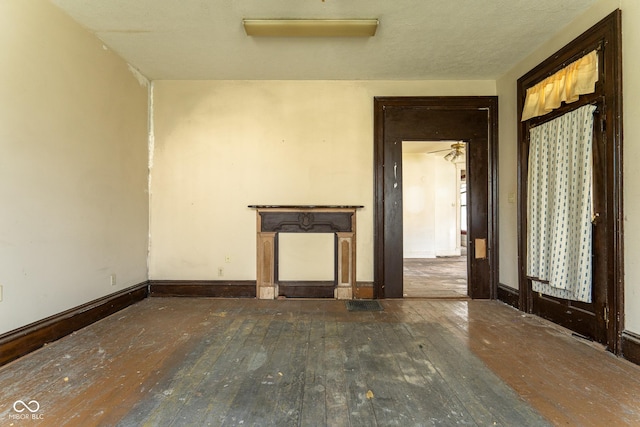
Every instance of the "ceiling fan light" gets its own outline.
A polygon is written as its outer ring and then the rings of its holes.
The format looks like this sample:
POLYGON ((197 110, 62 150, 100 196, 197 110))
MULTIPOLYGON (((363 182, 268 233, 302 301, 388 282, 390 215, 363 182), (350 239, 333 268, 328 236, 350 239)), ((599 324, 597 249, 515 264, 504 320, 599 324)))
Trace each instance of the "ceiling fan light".
POLYGON ((456 152, 454 149, 453 151, 452 151, 445 155, 444 159, 447 161, 453 161, 454 158, 455 160, 456 152))

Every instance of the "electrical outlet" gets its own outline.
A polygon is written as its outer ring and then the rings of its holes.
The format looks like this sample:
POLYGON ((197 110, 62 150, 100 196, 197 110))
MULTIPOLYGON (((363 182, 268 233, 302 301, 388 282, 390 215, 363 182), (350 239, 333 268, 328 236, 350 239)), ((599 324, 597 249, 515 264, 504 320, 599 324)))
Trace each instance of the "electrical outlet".
POLYGON ((226 255, 225 258, 225 263, 230 263, 231 261, 231 257, 230 255, 226 255))
POLYGON ((221 277, 224 275, 224 271, 222 267, 219 267, 218 270, 218 276, 221 277))
POLYGON ((116 275, 115 273, 110 275, 110 282, 111 286, 116 286, 116 275))

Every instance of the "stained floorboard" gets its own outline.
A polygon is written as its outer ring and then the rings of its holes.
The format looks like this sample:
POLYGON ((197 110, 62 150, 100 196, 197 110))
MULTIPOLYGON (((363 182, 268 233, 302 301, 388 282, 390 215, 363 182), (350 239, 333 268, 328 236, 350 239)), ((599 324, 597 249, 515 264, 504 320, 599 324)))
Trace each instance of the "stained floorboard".
POLYGON ((323 362, 323 355, 325 355, 323 322, 316 320, 311 320, 307 348, 307 357, 304 365, 306 369, 304 377, 304 384, 302 388, 302 405, 300 417, 300 425, 305 427, 310 426, 319 426, 326 425, 327 416, 326 403, 326 385, 325 381, 326 375, 323 362))
POLYGON ((576 425, 638 425, 640 421, 640 368, 610 355, 601 348, 575 339, 566 330, 496 302, 441 300, 383 300, 383 312, 348 312, 342 300, 303 300, 270 301, 222 299, 150 298, 0 368, 0 425, 113 426, 369 426, 490 425, 515 426, 576 425), (12 404, 18 400, 39 402, 38 419, 19 420, 12 404))

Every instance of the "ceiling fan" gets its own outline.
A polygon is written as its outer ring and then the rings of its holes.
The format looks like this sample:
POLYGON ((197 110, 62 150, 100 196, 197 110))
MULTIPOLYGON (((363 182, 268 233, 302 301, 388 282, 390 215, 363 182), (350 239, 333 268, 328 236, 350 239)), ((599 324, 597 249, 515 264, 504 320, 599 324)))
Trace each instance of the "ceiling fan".
POLYGON ((446 151, 450 151, 444 157, 445 161, 455 162, 459 158, 464 155, 465 145, 463 142, 456 142, 452 144, 451 143, 451 147, 447 149, 433 151, 428 153, 429 154, 441 152, 446 151))

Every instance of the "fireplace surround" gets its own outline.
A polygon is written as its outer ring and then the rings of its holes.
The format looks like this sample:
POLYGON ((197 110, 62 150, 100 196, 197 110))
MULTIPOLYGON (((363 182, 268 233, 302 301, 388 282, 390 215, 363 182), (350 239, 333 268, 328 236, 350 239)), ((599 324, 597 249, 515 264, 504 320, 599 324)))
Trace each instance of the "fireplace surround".
POLYGON ((279 296, 278 285, 278 233, 331 233, 335 234, 334 293, 334 298, 348 300, 353 298, 356 278, 356 210, 364 207, 359 205, 251 205, 248 207, 256 210, 257 226, 257 251, 256 296, 260 299, 274 299, 279 296))

